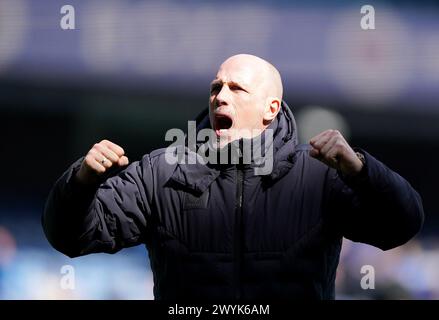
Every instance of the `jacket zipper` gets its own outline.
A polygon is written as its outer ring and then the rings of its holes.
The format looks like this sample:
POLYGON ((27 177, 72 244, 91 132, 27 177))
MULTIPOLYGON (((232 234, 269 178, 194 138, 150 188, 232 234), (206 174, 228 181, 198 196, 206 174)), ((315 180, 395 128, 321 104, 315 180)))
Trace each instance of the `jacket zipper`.
POLYGON ((242 214, 243 192, 243 171, 238 164, 237 167, 237 176, 235 212, 235 217, 234 240, 234 260, 235 264, 234 271, 235 295, 236 300, 241 298, 241 276, 242 250, 242 214))

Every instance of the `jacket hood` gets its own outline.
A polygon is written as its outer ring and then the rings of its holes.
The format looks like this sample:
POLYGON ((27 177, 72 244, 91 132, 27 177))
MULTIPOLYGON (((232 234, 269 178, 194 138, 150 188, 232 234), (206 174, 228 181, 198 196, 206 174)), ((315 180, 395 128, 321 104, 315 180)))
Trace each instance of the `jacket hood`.
MULTIPOLYGON (((272 148, 273 148, 272 170, 266 174, 262 174, 264 179, 274 181, 279 179, 285 175, 294 164, 295 158, 295 149, 298 143, 298 138, 295 120, 291 110, 285 101, 282 101, 281 108, 276 118, 268 128, 273 130, 272 148)), ((218 176, 221 171, 221 165, 202 164, 198 160, 195 164, 181 163, 178 164, 171 178, 175 182, 198 193, 203 193, 207 188, 218 176)), ((209 117, 209 109, 205 108, 195 119, 197 125, 196 129, 197 133, 203 129, 211 129, 209 117)), ((184 153, 187 157, 197 158, 196 153, 186 147, 177 149, 178 154, 184 153)), ((264 134, 258 137, 265 143, 264 138, 264 134)))

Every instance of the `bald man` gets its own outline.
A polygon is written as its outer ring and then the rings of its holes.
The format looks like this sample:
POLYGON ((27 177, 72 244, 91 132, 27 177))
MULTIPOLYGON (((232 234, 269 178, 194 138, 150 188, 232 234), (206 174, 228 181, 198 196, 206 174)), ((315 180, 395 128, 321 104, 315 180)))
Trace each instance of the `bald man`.
MULTIPOLYGON (((223 137, 227 137, 231 141, 241 138, 238 134, 239 130, 246 129, 256 135, 258 135, 273 121, 280 109, 283 89, 281 79, 277 70, 270 64, 260 58, 254 56, 241 54, 232 57, 228 59, 221 65, 215 78, 211 84, 210 99, 210 120, 212 125, 218 136, 223 137), (230 121, 224 123, 231 126, 223 129, 221 120, 222 116, 230 117, 230 121)), ((248 135, 243 138, 252 138, 252 135, 248 135)))
POLYGON ((237 146, 239 158, 236 162, 170 162, 168 156, 184 154, 197 158, 196 150, 183 146, 156 150, 130 164, 121 147, 107 140, 96 143, 87 154, 72 164, 56 183, 48 198, 43 217, 43 227, 49 241, 58 250, 71 257, 97 252, 115 253, 125 247, 144 244, 148 250, 154 278, 154 294, 156 299, 177 301, 214 302, 237 300, 279 301, 294 299, 335 299, 335 277, 343 237, 387 250, 404 244, 420 230, 424 218, 421 198, 406 180, 362 149, 352 148, 337 130, 328 130, 311 139, 310 144, 298 145, 296 125, 291 110, 282 99, 283 89, 280 75, 274 66, 259 57, 241 54, 231 57, 223 63, 211 84, 209 106, 197 119, 197 133, 209 129, 217 140, 216 148, 209 148, 210 152, 221 152, 233 145, 237 146), (263 143, 265 152, 272 160, 272 170, 258 175, 256 170, 262 163, 252 155, 246 158, 242 149, 249 140, 252 149, 263 143), (267 132, 271 132, 270 139, 264 138, 267 132))

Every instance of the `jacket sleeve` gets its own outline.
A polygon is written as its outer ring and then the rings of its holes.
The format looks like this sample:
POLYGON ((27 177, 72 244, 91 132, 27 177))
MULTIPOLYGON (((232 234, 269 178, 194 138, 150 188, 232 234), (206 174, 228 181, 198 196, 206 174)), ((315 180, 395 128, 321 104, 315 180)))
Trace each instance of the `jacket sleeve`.
POLYGON ((330 199, 332 215, 335 219, 335 227, 341 235, 353 241, 366 243, 384 250, 392 249, 405 243, 417 234, 423 225, 424 217, 422 202, 420 196, 406 180, 362 149, 355 149, 365 155, 365 164, 359 175, 350 178, 344 177, 338 172, 333 171, 330 199))
POLYGON ((48 197, 42 218, 43 229, 47 238, 54 248, 70 257, 74 257, 97 252, 114 253, 125 247, 134 246, 144 241, 148 218, 151 213, 152 171, 149 156, 145 155, 141 162, 134 162, 117 173, 113 172, 104 177, 99 184, 86 187, 77 183, 74 177, 82 162, 83 158, 78 160, 57 180, 48 197))

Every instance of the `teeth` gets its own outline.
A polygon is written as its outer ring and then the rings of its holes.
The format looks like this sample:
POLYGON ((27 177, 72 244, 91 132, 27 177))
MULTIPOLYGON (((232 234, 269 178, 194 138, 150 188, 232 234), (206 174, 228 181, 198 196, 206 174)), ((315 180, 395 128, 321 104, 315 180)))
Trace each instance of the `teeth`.
POLYGON ((219 132, 223 133, 227 132, 228 129, 220 129, 219 132))

